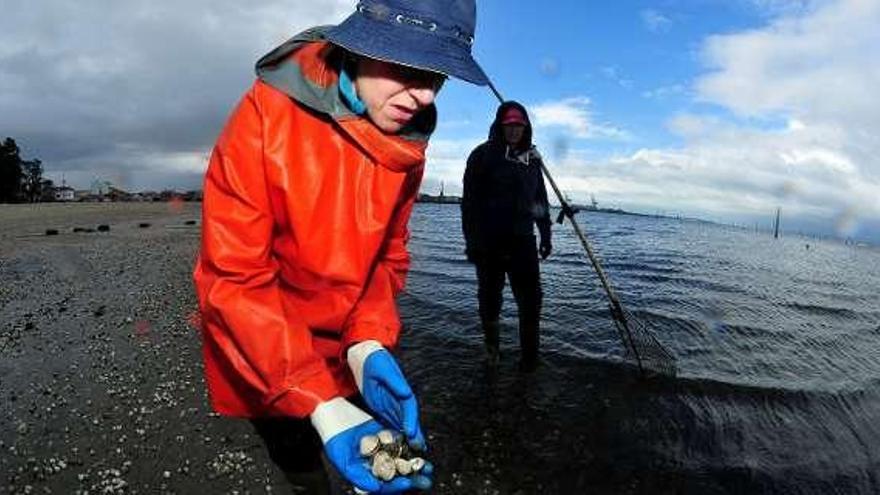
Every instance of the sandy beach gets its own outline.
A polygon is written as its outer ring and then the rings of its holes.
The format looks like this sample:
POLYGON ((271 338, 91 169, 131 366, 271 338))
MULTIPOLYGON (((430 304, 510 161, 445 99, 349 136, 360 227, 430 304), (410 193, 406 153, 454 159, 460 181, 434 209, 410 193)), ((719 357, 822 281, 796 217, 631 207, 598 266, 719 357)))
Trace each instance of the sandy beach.
POLYGON ((0 278, 0 309, 3 325, 0 335, 0 406, 4 420, 0 429, 0 470, 6 475, 0 493, 244 493, 285 492, 285 482, 278 476, 247 423, 216 417, 208 408, 202 376, 198 333, 194 327, 195 303, 190 276, 198 245, 199 226, 190 224, 200 218, 199 204, 133 203, 125 204, 20 205, 0 207, 0 278), (101 224, 110 225, 110 232, 73 232, 72 228, 95 229, 101 224), (43 234, 49 227, 60 231, 55 237, 43 234))
MULTIPOLYGON (((198 247, 200 203, 0 205, 0 402, 0 472, 5 473, 0 493, 288 493, 292 490, 269 460, 262 444, 246 421, 218 417, 209 410, 203 379, 195 300, 190 277, 198 247), (102 223, 110 226, 109 232, 73 232, 73 228, 94 229, 102 223), (45 236, 46 229, 58 229, 58 235, 45 236)), ((585 486, 593 481, 620 487, 614 476, 600 480, 595 469, 584 471, 578 467, 596 463, 589 451, 587 421, 577 420, 578 431, 565 426, 574 412, 551 408, 555 400, 571 404, 550 365, 533 377, 518 376, 513 359, 503 363, 497 374, 487 374, 481 362, 479 344, 447 343, 435 336, 417 334, 407 329, 401 350, 402 362, 420 398, 433 461, 438 466, 434 493, 533 493, 585 486), (443 360, 456 360, 456 373, 444 372, 443 360), (541 380, 542 389, 530 387, 522 380, 541 380)), ((596 412, 595 406, 574 414, 580 419, 596 412)), ((418 319, 403 306, 405 320, 418 319)))

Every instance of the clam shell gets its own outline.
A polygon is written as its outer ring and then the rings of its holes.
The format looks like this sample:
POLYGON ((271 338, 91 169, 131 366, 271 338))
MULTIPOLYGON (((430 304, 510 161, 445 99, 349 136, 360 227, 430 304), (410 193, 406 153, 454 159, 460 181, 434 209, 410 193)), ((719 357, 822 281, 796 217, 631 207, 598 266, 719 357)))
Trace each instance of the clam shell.
POLYGON ((364 457, 369 457, 376 453, 379 449, 380 442, 377 436, 371 435, 367 435, 362 437, 360 441, 360 454, 364 457))
POLYGON ((371 469, 372 473, 378 478, 385 481, 389 481, 395 477, 397 470, 396 464, 393 458, 385 452, 380 451, 373 457, 373 461, 371 469))
POLYGON ((386 445, 382 445, 381 450, 385 451, 394 458, 404 457, 406 450, 405 445, 401 439, 395 439, 395 441, 391 443, 386 445))
POLYGON ((383 446, 391 444, 395 442, 395 438, 393 432, 389 430, 382 430, 377 434, 379 441, 383 446))
POLYGON ((417 472, 421 471, 424 467, 426 462, 423 458, 417 457, 410 460, 411 467, 413 472, 417 472))
POLYGON ((413 470, 411 462, 408 460, 400 458, 395 459, 397 473, 404 476, 411 474, 413 470))

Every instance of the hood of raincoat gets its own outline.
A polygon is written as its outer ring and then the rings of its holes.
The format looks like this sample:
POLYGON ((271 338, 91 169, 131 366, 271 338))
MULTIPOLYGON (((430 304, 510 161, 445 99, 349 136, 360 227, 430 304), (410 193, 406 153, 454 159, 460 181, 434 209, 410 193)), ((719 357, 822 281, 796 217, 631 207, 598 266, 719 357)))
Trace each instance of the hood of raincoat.
POLYGON ((515 101, 506 101, 497 108, 495 119, 490 128, 489 137, 489 141, 495 144, 506 145, 503 133, 501 121, 504 115, 510 107, 517 108, 522 113, 526 120, 526 124, 523 137, 517 148, 524 150, 532 147, 532 125, 528 113, 523 105, 515 101))
POLYGON ((329 26, 319 26, 305 31, 293 37, 261 58, 256 65, 256 74, 261 81, 284 93, 312 111, 324 115, 333 120, 369 154, 381 164, 396 171, 404 171, 414 164, 407 156, 400 157, 398 153, 389 153, 389 147, 396 148, 395 144, 411 148, 414 142, 426 145, 435 128, 437 117, 436 107, 432 104, 422 110, 400 131, 394 135, 385 134, 367 118, 356 114, 347 104, 339 88, 339 75, 346 60, 357 56, 327 41, 325 33, 329 26))

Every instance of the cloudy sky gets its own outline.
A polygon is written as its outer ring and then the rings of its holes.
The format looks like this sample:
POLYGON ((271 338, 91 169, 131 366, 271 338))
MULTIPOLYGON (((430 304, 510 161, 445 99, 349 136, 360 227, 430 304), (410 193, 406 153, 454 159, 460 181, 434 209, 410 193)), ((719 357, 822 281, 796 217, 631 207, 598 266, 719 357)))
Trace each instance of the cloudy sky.
MULTIPOLYGON (((604 2, 481 0, 475 54, 506 97, 525 103, 536 124, 536 140, 562 189, 574 200, 587 201, 594 195, 600 205, 768 226, 777 206, 782 207, 788 228, 880 240, 880 62, 880 3, 876 0, 676 0, 604 2)), ((193 0, 178 2, 87 0, 81 2, 4 0, 0 17, 0 137, 14 136, 28 158, 42 158, 48 177, 83 188, 100 178, 130 189, 198 188, 213 141, 232 107, 252 81, 254 60, 302 28, 337 22, 353 9, 354 0, 261 1, 256 8, 228 0, 193 0)), ((470 149, 484 139, 496 104, 489 91, 460 83, 450 83, 438 98, 441 121, 429 151, 429 170, 422 190, 435 193, 443 182, 448 192, 459 192, 464 161, 470 149)))

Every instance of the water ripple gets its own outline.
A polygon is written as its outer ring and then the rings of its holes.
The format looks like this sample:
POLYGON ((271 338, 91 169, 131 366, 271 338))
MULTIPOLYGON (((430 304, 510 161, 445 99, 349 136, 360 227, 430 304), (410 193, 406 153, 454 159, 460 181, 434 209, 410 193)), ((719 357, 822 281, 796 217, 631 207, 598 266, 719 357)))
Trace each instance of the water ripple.
MULTIPOLYGON (((680 377, 633 411, 650 411, 655 420, 643 415, 632 421, 648 421, 655 461, 675 466, 679 473, 702 473, 726 488, 749 479, 746 485, 760 492, 834 493, 840 485, 849 493, 876 493, 880 453, 880 273, 880 251, 810 239, 810 250, 797 238, 775 240, 766 235, 704 223, 630 216, 584 213, 578 215, 625 307, 654 330, 656 336, 679 358, 680 377)), ((545 299, 543 311, 543 348, 564 383, 567 376, 576 381, 579 365, 603 363, 602 374, 626 370, 621 361, 622 350, 602 288, 571 228, 554 225, 554 254, 541 264, 545 299)), ((458 208, 440 205, 418 205, 411 220, 413 265, 402 310, 408 325, 443 339, 446 345, 481 345, 474 269, 464 259, 458 208)), ((516 349, 516 308, 508 288, 504 294, 502 347, 516 349)), ((634 430, 622 435, 637 444, 634 430)), ((556 407, 566 408, 574 406, 561 399, 556 407)), ((617 377, 608 384, 623 386, 617 377)))

